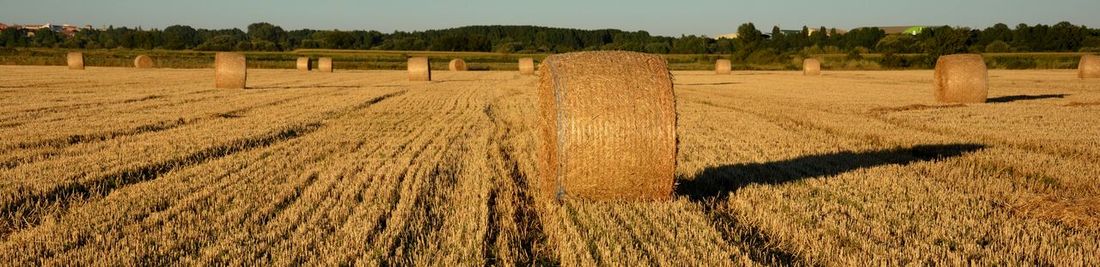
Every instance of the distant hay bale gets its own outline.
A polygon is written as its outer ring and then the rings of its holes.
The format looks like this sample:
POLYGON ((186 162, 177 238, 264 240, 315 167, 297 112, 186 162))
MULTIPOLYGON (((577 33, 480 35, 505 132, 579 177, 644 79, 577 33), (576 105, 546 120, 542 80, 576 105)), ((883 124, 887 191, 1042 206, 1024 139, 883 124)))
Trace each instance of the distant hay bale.
POLYGON ((726 74, 730 74, 732 69, 731 61, 727 59, 718 59, 715 64, 715 70, 716 74, 722 75, 726 74))
POLYGON ((450 71, 467 71, 468 69, 467 65, 463 59, 456 59, 458 58, 451 60, 448 67, 450 71))
POLYGON ((84 58, 82 52, 69 52, 67 55, 67 65, 70 70, 84 70, 85 68, 84 58))
POLYGON ((297 60, 296 66, 297 70, 307 72, 311 70, 312 70, 312 63, 309 57, 299 57, 297 60))
POLYGON ((540 65, 538 91, 540 144, 538 152, 540 191, 553 198, 576 197, 594 200, 618 200, 639 201, 672 199, 677 145, 675 100, 671 76, 666 61, 660 56, 631 52, 579 52, 548 56, 540 65))
POLYGON ((1094 78, 1100 78, 1100 56, 1094 55, 1083 55, 1080 60, 1078 68, 1079 72, 1079 76, 1081 79, 1094 78))
POLYGON ((318 59, 318 71, 330 73, 334 71, 333 63, 333 59, 329 57, 322 57, 318 59))
POLYGON ((804 59, 803 66, 803 74, 807 76, 816 76, 821 74, 821 63, 818 59, 812 58, 804 59))
POLYGON ((951 103, 986 103, 988 92, 988 74, 986 65, 981 55, 977 54, 958 54, 954 55, 941 56, 936 62, 934 78, 936 101, 951 103))
POLYGON ((412 57, 408 59, 407 65, 409 80, 412 81, 431 81, 431 71, 429 59, 426 57, 412 57))
POLYGON ((154 66, 154 62, 151 57, 150 57, 146 55, 138 55, 134 60, 134 67, 137 68, 153 68, 154 66))
POLYGON ((531 75, 535 74, 535 69, 534 62, 533 58, 520 58, 518 64, 519 62, 519 70, 521 74, 527 75, 531 75))
POLYGON ((225 89, 244 89, 246 86, 247 74, 246 59, 245 55, 241 53, 225 52, 217 52, 215 58, 215 87, 225 89))

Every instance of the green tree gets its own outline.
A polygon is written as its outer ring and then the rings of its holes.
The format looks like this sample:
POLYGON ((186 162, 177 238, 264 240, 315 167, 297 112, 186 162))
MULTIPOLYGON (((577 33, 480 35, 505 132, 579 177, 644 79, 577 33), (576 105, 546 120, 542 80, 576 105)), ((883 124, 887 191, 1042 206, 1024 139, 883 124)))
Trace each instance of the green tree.
POLYGON ((287 40, 287 32, 280 27, 266 22, 261 22, 250 24, 247 29, 247 35, 252 40, 259 40, 266 41, 277 44, 285 45, 287 40))
POLYGON ((984 51, 990 53, 998 53, 1011 52, 1011 46, 1007 42, 1000 40, 996 40, 986 45, 984 51))
POLYGON ((199 44, 198 32, 193 28, 189 26, 177 25, 166 27, 163 33, 163 43, 162 47, 166 49, 178 50, 183 49, 191 49, 199 44))
POLYGON ((785 36, 779 26, 773 26, 771 33, 771 38, 770 42, 772 47, 776 48, 781 51, 785 51, 789 48, 785 36))
POLYGON ((969 38, 969 29, 957 29, 947 26, 935 27, 927 29, 917 36, 921 42, 921 47, 928 56, 930 60, 935 60, 940 56, 954 54, 967 51, 968 46, 967 41, 969 38))
POLYGON ((756 47, 760 44, 763 39, 762 33, 757 29, 753 23, 749 22, 739 26, 737 31, 738 35, 738 39, 744 47, 751 49, 756 47))
POLYGON ((0 45, 9 48, 20 47, 24 47, 28 46, 29 41, 27 37, 25 31, 13 28, 8 28, 0 31, 0 45))
POLYGON ((881 29, 872 27, 870 28, 857 28, 843 35, 843 40, 841 47, 848 49, 859 47, 873 47, 886 36, 885 32, 881 29))
POLYGON ((810 34, 809 39, 811 43, 807 46, 816 46, 823 47, 828 45, 828 39, 827 29, 824 27, 820 27, 819 29, 810 34))
POLYGON ((39 47, 56 47, 61 41, 61 37, 56 33, 50 29, 46 28, 42 28, 34 31, 33 42, 34 46, 39 47))
POLYGON ((237 46, 240 41, 238 37, 231 35, 220 35, 209 39, 195 48, 196 50, 209 51, 233 51, 237 46))
POLYGON ((998 23, 993 26, 982 31, 979 37, 978 44, 985 45, 991 44, 996 41, 1001 41, 1007 43, 1012 41, 1013 33, 1011 29, 1005 24, 1001 23, 998 23))

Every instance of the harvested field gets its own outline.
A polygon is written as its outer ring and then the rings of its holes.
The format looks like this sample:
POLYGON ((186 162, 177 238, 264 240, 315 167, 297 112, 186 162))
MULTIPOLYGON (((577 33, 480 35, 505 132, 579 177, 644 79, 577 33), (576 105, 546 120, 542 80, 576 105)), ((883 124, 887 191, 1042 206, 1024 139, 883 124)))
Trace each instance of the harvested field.
POLYGON ((677 189, 672 202, 595 202, 572 199, 554 205, 539 193, 537 162, 537 77, 514 72, 437 72, 430 82, 410 82, 407 71, 343 71, 320 76, 294 70, 249 69, 246 90, 215 90, 210 69, 148 69, 135 76, 132 68, 89 67, 81 72, 66 71, 66 66, 0 68, 0 162, 0 256, 11 265, 337 265, 644 265, 969 265, 1100 265, 1100 164, 1100 101, 1100 82, 1078 79, 1076 70, 1028 71, 989 70, 989 103, 946 105, 934 100, 932 71, 831 72, 806 80, 799 71, 741 72, 720 76, 711 71, 673 72, 678 120, 677 189))

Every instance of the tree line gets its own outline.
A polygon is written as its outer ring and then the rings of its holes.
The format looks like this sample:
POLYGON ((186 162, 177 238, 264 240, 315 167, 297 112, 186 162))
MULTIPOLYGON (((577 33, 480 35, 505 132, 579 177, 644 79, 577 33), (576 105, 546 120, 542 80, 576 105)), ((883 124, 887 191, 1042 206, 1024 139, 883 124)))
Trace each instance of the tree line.
POLYGON ((29 47, 86 49, 156 49, 212 51, 286 51, 309 48, 338 49, 428 51, 463 51, 517 53, 555 53, 592 50, 621 50, 667 54, 730 54, 735 60, 769 62, 795 54, 847 53, 856 59, 863 53, 903 54, 918 53, 932 56, 962 52, 1055 52, 1100 51, 1100 30, 1063 22, 1053 25, 1034 25, 1020 24, 1013 27, 1000 23, 985 29, 943 26, 927 28, 917 35, 888 35, 880 28, 859 28, 845 33, 822 27, 813 31, 803 26, 800 32, 785 32, 774 26, 767 34, 748 22, 737 27, 738 39, 717 39, 704 36, 684 35, 677 37, 656 36, 644 31, 626 31, 610 29, 587 30, 526 26, 471 26, 439 30, 384 33, 376 31, 353 31, 301 29, 288 31, 276 25, 262 22, 251 24, 245 29, 198 29, 182 25, 170 26, 162 30, 134 28, 81 29, 72 38, 45 28, 29 34, 26 30, 10 28, 0 31, 0 47, 14 48, 29 47))

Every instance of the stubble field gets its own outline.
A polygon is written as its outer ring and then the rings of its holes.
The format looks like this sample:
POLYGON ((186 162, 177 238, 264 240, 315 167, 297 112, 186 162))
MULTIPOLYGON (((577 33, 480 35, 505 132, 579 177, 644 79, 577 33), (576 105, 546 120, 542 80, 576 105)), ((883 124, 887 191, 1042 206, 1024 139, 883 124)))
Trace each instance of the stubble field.
POLYGON ((305 73, 289 70, 250 70, 248 90, 214 90, 212 70, 97 68, 72 72, 61 67, 0 67, 0 257, 12 265, 133 264, 295 264, 544 265, 841 265, 974 264, 1096 266, 1100 259, 1100 80, 1078 80, 1073 70, 991 71, 990 104, 946 105, 932 102, 932 71, 827 72, 822 77, 804 77, 795 72, 739 72, 721 77, 710 72, 675 72, 679 140, 677 197, 671 202, 627 203, 566 200, 557 205, 538 195, 535 156, 536 77, 510 72, 435 72, 431 83, 408 82, 402 71, 338 71, 334 73, 305 73))

